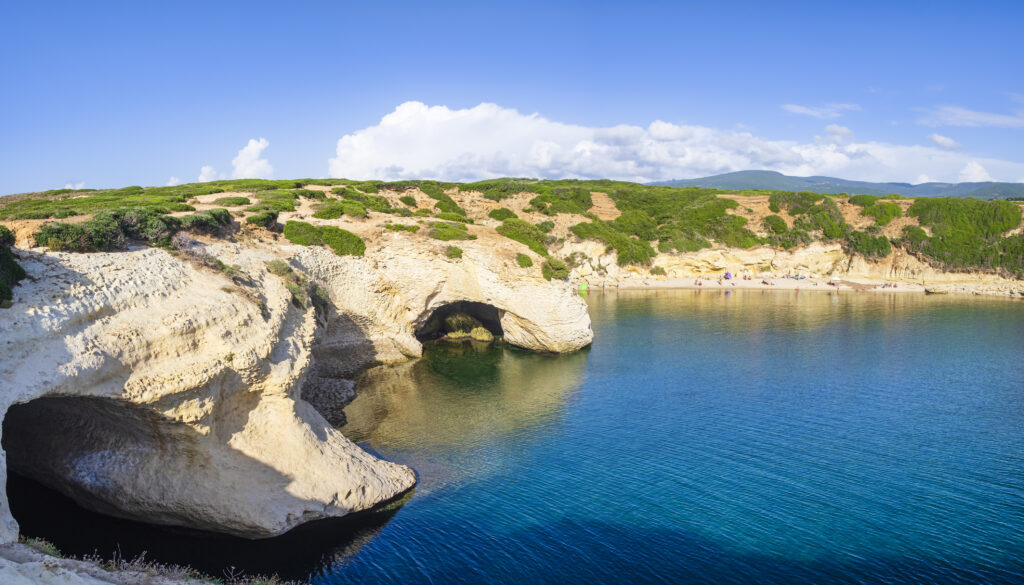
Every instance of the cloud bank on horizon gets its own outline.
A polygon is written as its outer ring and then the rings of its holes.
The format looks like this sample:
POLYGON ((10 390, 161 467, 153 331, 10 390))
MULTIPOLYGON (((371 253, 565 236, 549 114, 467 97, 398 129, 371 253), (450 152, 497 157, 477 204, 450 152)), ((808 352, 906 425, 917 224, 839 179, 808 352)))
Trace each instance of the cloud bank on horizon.
MULTIPOLYGON (((338 140, 335 156, 329 159, 329 176, 365 180, 431 179, 462 182, 505 176, 549 178, 605 178, 643 182, 699 177, 741 170, 764 169, 800 176, 824 175, 864 181, 1024 181, 1024 163, 969 155, 951 138, 936 134, 925 137, 932 145, 907 145, 857 141, 851 129, 831 123, 811 142, 766 139, 747 132, 677 124, 656 120, 645 127, 630 125, 595 127, 566 124, 485 102, 471 108, 453 109, 409 100, 384 116, 378 124, 347 134, 338 140)), ((854 104, 830 104, 819 108, 786 104, 784 110, 829 121, 859 107, 854 104)), ((267 141, 245 146, 259 156, 267 141)), ((246 163, 238 168, 262 170, 264 166, 246 163)))

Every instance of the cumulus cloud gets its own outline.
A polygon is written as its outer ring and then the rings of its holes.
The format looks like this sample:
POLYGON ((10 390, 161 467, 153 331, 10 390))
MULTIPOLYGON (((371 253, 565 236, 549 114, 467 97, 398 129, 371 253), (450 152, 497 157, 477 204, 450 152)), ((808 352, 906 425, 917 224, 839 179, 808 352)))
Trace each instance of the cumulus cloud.
POLYGON ((961 145, 953 139, 936 133, 927 136, 933 143, 941 148, 948 149, 957 149, 961 148, 961 145))
POLYGON ((844 111, 851 111, 860 110, 859 104, 833 103, 822 106, 815 107, 792 104, 785 104, 780 107, 787 112, 796 114, 809 116, 821 119, 833 119, 841 116, 844 111))
POLYGON ((212 181, 217 179, 217 173, 212 165, 204 165, 201 169, 198 179, 199 182, 205 182, 212 181))
POLYGON ((232 178, 251 178, 268 179, 272 177, 273 171, 272 166, 266 158, 261 158, 261 153, 270 145, 266 139, 262 137, 258 139, 250 139, 245 147, 239 150, 238 154, 232 161, 233 171, 232 178))
POLYGON ((1017 111, 1012 114, 1001 114, 976 111, 957 106, 944 105, 929 110, 924 117, 918 120, 920 124, 928 126, 992 127, 1014 128, 1019 127, 1024 127, 1024 110, 1017 111))
POLYGON ((912 184, 919 184, 928 183, 934 181, 926 174, 921 174, 912 184))
MULTIPOLYGON (((357 179, 429 179, 468 181, 505 176, 552 178, 609 178, 642 182, 698 177, 740 170, 767 169, 798 176, 825 175, 872 181, 909 181, 923 174, 943 180, 954 180, 956 171, 976 159, 960 152, 928 146, 853 141, 849 128, 831 124, 825 131, 832 138, 808 143, 765 139, 747 132, 655 121, 646 126, 591 127, 567 124, 487 103, 463 110, 408 101, 383 117, 379 124, 340 137, 334 158, 329 159, 329 176, 357 179)), ((985 158, 976 160, 998 176, 1024 176, 1024 163, 985 158)))
POLYGON ((993 180, 984 166, 976 161, 969 161, 960 172, 959 177, 960 182, 984 182, 993 180))
POLYGON ((175 176, 171 176, 166 184, 166 186, 175 186, 181 183, 181 181, 179 178, 175 176))
POLYGON ((79 190, 83 188, 84 188, 85 183, 83 182, 79 182, 75 183, 66 183, 64 187, 66 189, 70 189, 79 190))

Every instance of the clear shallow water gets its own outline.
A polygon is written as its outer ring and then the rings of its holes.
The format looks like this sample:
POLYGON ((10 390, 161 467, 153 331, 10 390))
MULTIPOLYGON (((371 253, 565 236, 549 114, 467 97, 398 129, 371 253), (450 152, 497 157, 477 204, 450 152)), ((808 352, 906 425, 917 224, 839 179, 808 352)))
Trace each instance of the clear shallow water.
POLYGON ((313 583, 594 583, 631 582, 672 583, 1024 583, 1024 305, 1020 301, 904 295, 748 292, 659 291, 592 295, 589 300, 596 336, 593 348, 570 356, 543 356, 505 349, 432 347, 420 362, 370 370, 346 412, 345 434, 383 456, 415 467, 421 484, 400 510, 355 524, 328 524, 253 548, 232 542, 179 537, 150 544, 151 557, 188 548, 214 575, 219 562, 265 573, 269 566, 313 583))

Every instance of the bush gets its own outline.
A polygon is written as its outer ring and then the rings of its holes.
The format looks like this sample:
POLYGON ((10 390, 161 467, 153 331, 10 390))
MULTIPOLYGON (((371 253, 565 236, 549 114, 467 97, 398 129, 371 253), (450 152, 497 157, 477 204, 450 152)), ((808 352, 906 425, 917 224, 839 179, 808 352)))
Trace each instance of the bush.
POLYGON ((525 245, 538 254, 542 256, 548 256, 548 251, 544 243, 545 235, 541 230, 535 226, 521 219, 510 218, 503 221, 502 225, 496 228, 497 232, 502 235, 525 245))
POLYGON ((650 269, 650 275, 663 276, 667 275, 667 271, 663 267, 659 266, 655 266, 650 269))
POLYGON ((337 202, 332 202, 319 206, 319 207, 312 217, 319 219, 338 219, 344 215, 344 209, 341 203, 337 202))
POLYGON ((437 218, 447 221, 452 221, 464 223, 473 223, 473 220, 464 216, 455 213, 447 212, 441 212, 436 215, 437 218))
POLYGON ((867 206, 862 210, 861 214, 867 216, 871 216, 875 218, 875 222, 877 226, 883 227, 889 224, 893 219, 902 217, 902 209, 898 204, 884 201, 878 201, 875 203, 867 206))
POLYGON ((278 218, 278 212, 274 211, 265 211, 245 218, 248 224, 269 228, 275 224, 278 218))
POLYGON ((555 225, 553 221, 547 220, 536 224, 536 227, 546 234, 551 232, 554 228, 555 225))
POLYGON ((216 205, 227 207, 231 207, 251 204, 251 200, 246 197, 239 196, 235 197, 224 197, 216 199, 213 203, 216 205))
POLYGON ((763 223, 767 231, 773 234, 782 235, 788 231, 788 227, 785 221, 777 215, 768 215, 763 219, 763 223))
POLYGON ((293 243, 306 246, 319 245, 328 245, 338 256, 345 255, 363 256, 365 249, 365 243, 355 234, 333 226, 316 226, 303 222, 293 220, 286 222, 283 233, 286 239, 293 243))
POLYGON ((455 246, 449 246, 446 251, 446 257, 456 259, 461 259, 463 255, 463 250, 455 246))
POLYGON ((406 231, 411 233, 415 233, 419 230, 420 226, 416 225, 407 225, 401 224, 389 223, 384 226, 386 229, 394 231, 406 231))
POLYGON ((778 213, 785 209, 792 215, 800 215, 806 213, 818 201, 825 199, 825 194, 812 193, 806 192, 773 192, 769 198, 769 208, 774 213, 778 213))
POLYGON ((862 207, 866 207, 870 206, 874 204, 881 199, 881 197, 870 195, 854 195, 849 198, 849 203, 862 207))
POLYGON ((542 265, 542 276, 547 280, 568 278, 569 273, 569 268, 562 262, 553 258, 548 258, 542 265))
POLYGON ((7 227, 0 225, 0 248, 9 247, 15 246, 16 239, 14 234, 7 227))
POLYGON ((319 190, 305 189, 296 189, 292 191, 297 196, 309 199, 320 200, 326 200, 326 195, 323 191, 319 190))
POLYGON ((5 305, 13 299, 13 294, 12 287, 18 282, 26 277, 26 273, 18 263, 10 247, 14 242, 14 235, 6 228, 0 225, 0 305, 5 305))
POLYGON ((516 218, 518 217, 514 212, 504 207, 492 210, 488 213, 488 217, 499 221, 503 221, 507 219, 516 218))
POLYGON ((410 195, 404 195, 399 198, 401 202, 409 207, 413 207, 413 208, 417 207, 416 199, 410 195))
MULTIPOLYGON (((207 210, 181 218, 181 228, 192 233, 220 234, 223 228, 231 224, 232 221, 230 213, 225 209, 220 208, 207 210)), ((173 233, 166 236, 169 238, 173 233)))
POLYGON ((887 256, 892 252, 891 244, 888 238, 881 236, 875 237, 863 232, 855 230, 851 230, 847 237, 846 246, 848 250, 859 253, 865 256, 882 258, 887 256))
POLYGON ((269 272, 279 277, 283 277, 289 274, 293 271, 290 265, 286 261, 279 259, 275 259, 270 261, 266 262, 266 266, 269 272))
POLYGON ((533 262, 531 258, 527 255, 522 253, 518 253, 516 259, 519 266, 523 268, 528 268, 533 266, 533 262))
POLYGON ((476 239, 477 235, 469 234, 465 224, 461 223, 443 222, 431 222, 429 236, 432 238, 444 241, 459 240, 469 240, 476 239))
POLYGON ((571 231, 580 238, 587 239, 598 239, 616 250, 618 256, 617 261, 618 265, 636 264, 649 265, 656 254, 654 250, 647 241, 640 240, 618 231, 609 223, 598 220, 588 223, 582 223, 572 226, 571 231))

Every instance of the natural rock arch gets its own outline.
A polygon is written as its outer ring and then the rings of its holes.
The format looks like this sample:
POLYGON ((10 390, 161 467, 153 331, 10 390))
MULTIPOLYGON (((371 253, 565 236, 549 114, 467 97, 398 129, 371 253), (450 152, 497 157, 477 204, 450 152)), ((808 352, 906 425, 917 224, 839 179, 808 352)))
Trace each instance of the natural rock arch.
POLYGON ((415 335, 420 342, 429 341, 441 337, 444 333, 444 321, 449 317, 460 313, 468 315, 476 319, 496 338, 501 338, 504 334, 501 322, 505 312, 492 305, 480 302, 470 301, 454 301, 437 307, 427 312, 418 320, 415 335))

